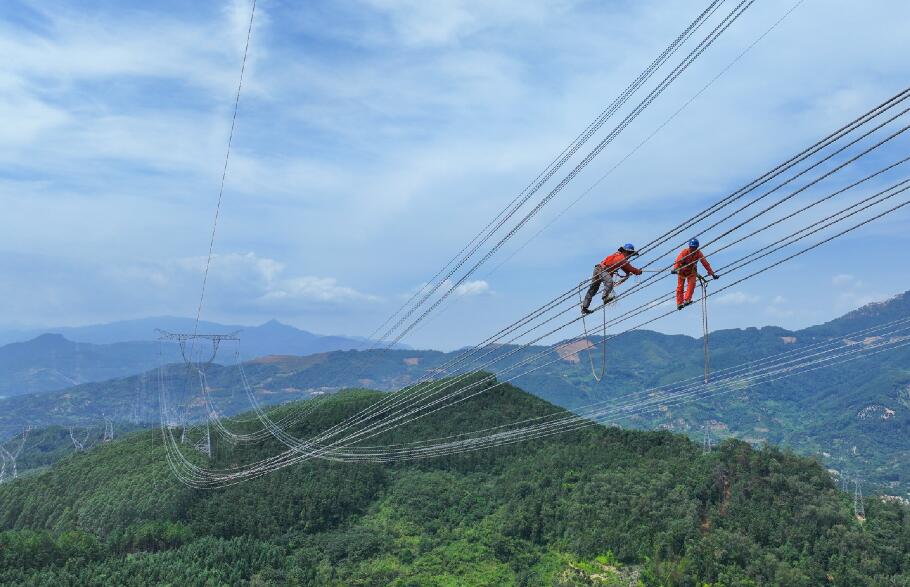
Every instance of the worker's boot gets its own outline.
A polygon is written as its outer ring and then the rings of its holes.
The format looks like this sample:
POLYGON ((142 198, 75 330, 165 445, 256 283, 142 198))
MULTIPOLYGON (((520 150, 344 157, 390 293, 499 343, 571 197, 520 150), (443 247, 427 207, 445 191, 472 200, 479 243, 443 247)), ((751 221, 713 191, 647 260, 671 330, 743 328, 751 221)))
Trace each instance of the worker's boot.
POLYGON ((594 311, 586 307, 582 307, 581 310, 582 315, 588 315, 594 313, 594 311))
POLYGON ((606 305, 612 302, 616 299, 615 296, 610 295, 610 296, 603 298, 603 304, 606 305))
POLYGON ((682 303, 678 303, 680 304, 677 304, 677 310, 682 310, 685 306, 687 304, 682 303))

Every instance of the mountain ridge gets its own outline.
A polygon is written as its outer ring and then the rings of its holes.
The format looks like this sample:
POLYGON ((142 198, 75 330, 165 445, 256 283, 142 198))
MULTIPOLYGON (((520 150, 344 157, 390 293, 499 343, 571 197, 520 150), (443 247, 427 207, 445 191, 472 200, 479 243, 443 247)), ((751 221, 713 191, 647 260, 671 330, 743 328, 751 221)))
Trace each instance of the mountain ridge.
MULTIPOLYGON (((158 345, 152 325, 163 330, 192 330, 194 325, 192 319, 164 317, 118 322, 104 325, 59 329, 63 332, 43 332, 30 339, 0 346, 0 398, 65 389, 66 387, 136 374, 153 368, 163 360, 171 362, 180 360, 180 353, 173 344, 158 345)), ((369 347, 369 342, 362 338, 328 335, 319 335, 285 324, 273 319, 253 328, 200 321, 199 332, 221 334, 239 331, 242 338, 241 357, 251 358, 272 355, 304 355, 369 347)), ((237 362, 234 357, 222 353, 218 359, 225 363, 237 362)))
MULTIPOLYGON (((852 476, 861 475, 882 492, 910 496, 910 349, 905 347, 806 374, 667 407, 659 413, 629 416, 622 425, 647 429, 661 427, 699 437, 707 430, 716 438, 735 436, 756 444, 775 443, 821 459, 832 468, 852 476)), ((631 331, 608 343, 608 366, 604 382, 594 382, 586 355, 570 358, 540 347, 524 349, 501 345, 488 358, 498 360, 493 369, 506 370, 542 351, 549 366, 515 379, 515 384, 544 399, 572 411, 597 402, 617 402, 628 395, 701 378, 704 369, 701 340, 683 335, 670 336, 651 331, 631 331)), ((340 351, 304 356, 268 356, 244 362, 244 373, 259 401, 267 405, 320 396, 355 386, 387 391, 401 388, 427 377, 438 377, 438 369, 454 357, 452 353, 417 350, 340 351)), ((39 425, 100 420, 102 415, 128 421, 154 421, 158 418, 156 376, 153 372, 105 382, 89 383, 63 390, 0 400, 0 427, 16 432, 26 421, 39 425)), ((907 292, 882 305, 848 314, 845 323, 836 322, 794 331, 773 327, 722 330, 711 333, 711 366, 714 371, 738 367, 763 358, 800 352, 812 345, 827 342, 846 348, 858 341, 844 340, 845 333, 909 316, 907 292)), ((219 410, 231 415, 249 408, 236 366, 212 366, 207 379, 219 410)), ((199 382, 185 386, 185 393, 199 393, 199 382)), ((197 408, 192 417, 205 416, 197 408)))

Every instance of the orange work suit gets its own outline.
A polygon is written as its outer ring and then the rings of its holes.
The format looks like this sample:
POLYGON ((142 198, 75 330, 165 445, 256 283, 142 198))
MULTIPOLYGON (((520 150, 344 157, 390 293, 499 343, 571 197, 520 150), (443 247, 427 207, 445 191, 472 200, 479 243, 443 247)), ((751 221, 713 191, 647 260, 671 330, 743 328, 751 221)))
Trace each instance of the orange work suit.
POLYGON ((697 263, 700 261, 710 276, 714 277, 714 273, 705 256, 701 253, 700 249, 693 250, 686 246, 678 255, 674 264, 674 268, 677 272, 678 276, 678 283, 676 293, 676 298, 677 306, 690 302, 693 296, 697 277, 697 263))
POLYGON ((608 256, 600 263, 595 265, 589 288, 582 304, 582 309, 587 310, 600 287, 602 283, 604 286, 602 297, 605 305, 609 301, 614 287, 613 277, 617 272, 621 270, 627 275, 632 274, 637 275, 641 275, 642 271, 628 263, 629 256, 617 252, 608 256))

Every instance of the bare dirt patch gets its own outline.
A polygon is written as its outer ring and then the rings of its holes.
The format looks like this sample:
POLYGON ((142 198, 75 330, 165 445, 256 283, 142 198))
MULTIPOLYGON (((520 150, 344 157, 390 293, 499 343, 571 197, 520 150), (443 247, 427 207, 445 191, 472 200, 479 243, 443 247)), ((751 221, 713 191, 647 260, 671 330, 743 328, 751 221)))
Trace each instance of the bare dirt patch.
POLYGON ((580 361, 579 352, 592 347, 593 345, 589 340, 585 339, 585 340, 565 344, 556 348, 557 353, 562 360, 572 363, 579 363, 580 361))

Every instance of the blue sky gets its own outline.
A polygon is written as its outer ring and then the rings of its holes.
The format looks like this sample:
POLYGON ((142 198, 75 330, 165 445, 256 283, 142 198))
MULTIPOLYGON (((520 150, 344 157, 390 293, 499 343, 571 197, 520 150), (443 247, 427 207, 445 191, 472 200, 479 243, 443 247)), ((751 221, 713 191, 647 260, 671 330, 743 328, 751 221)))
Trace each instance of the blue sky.
MULTIPOLYGON (((702 9, 704 3, 650 2, 386 1, 300 2, 260 0, 203 318, 251 324, 274 318, 317 332, 367 335, 523 187, 702 9)), ((5 295, 0 327, 74 325, 162 314, 193 315, 198 300, 201 260, 207 249, 249 8, 247 0, 220 2, 11 1, 0 5, 0 113, 5 125, 0 137, 0 281, 5 295)), ((862 2, 808 0, 657 135, 501 268, 489 273, 670 116, 784 13, 794 1, 761 0, 460 293, 450 307, 404 342, 447 349, 477 341, 590 274, 591 265, 624 241, 644 242, 896 92, 910 81, 910 4, 898 1, 862 2)), ((773 324, 798 327, 827 320, 855 307, 910 288, 901 253, 908 250, 907 212, 898 214, 739 287, 713 304, 712 328, 773 324)), ((698 333, 695 312, 653 325, 664 332, 698 333)), ((904 138, 886 147, 881 162, 909 152, 904 138)))

